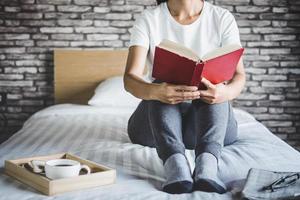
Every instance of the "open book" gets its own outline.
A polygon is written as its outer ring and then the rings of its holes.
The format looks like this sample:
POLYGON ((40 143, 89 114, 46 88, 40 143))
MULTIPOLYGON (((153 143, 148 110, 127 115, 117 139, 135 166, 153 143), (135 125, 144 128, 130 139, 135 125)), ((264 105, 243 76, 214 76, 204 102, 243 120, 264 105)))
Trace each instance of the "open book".
POLYGON ((180 44, 164 39, 155 49, 155 51, 152 76, 161 81, 176 84, 181 84, 193 86, 196 86, 201 89, 206 88, 201 82, 201 78, 204 77, 214 84, 216 84, 230 80, 233 76, 237 65, 244 50, 240 45, 229 45, 218 48, 206 54, 200 59, 197 54, 190 49, 180 44))

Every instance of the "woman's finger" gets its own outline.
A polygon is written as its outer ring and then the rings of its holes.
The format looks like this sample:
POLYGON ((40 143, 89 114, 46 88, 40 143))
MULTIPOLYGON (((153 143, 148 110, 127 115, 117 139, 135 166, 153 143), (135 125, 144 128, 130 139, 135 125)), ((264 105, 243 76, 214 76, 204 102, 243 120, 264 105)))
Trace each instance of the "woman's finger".
POLYGON ((174 93, 174 96, 185 98, 191 98, 189 97, 199 96, 200 95, 200 91, 185 92, 181 92, 177 91, 174 93))
POLYGON ((196 86, 190 86, 182 85, 179 85, 175 86, 176 91, 177 90, 184 91, 197 91, 198 89, 198 87, 196 86))
POLYGON ((210 97, 214 96, 209 92, 205 91, 201 91, 203 92, 200 92, 200 96, 205 96, 210 97))
POLYGON ((210 100, 211 99, 215 99, 213 98, 215 97, 211 96, 200 95, 200 98, 206 99, 210 100))
POLYGON ((213 102, 213 100, 209 98, 204 98, 206 97, 202 98, 201 99, 201 100, 209 104, 212 104, 213 102))
POLYGON ((201 82, 206 86, 209 88, 213 88, 216 86, 213 84, 208 80, 203 77, 202 76, 201 82))
POLYGON ((173 101, 173 104, 177 104, 183 102, 182 100, 177 100, 179 101, 173 101))
POLYGON ((174 100, 169 100, 168 103, 171 104, 176 104, 184 101, 185 100, 177 99, 172 99, 174 100))
POLYGON ((166 98, 166 101, 170 102, 173 101, 183 101, 184 99, 180 97, 168 97, 170 98, 166 98))

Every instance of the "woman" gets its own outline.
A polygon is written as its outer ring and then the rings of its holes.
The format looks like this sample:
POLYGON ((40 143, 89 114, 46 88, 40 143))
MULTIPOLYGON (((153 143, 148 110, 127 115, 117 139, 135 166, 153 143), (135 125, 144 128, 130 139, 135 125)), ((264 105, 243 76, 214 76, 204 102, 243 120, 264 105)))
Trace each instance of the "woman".
POLYGON ((151 75, 155 46, 159 44, 162 39, 168 39, 183 44, 198 53, 200 57, 215 48, 232 43, 240 43, 239 31, 235 19, 229 11, 211 4, 202 0, 160 0, 155 8, 144 10, 135 23, 132 29, 127 63, 124 78, 124 85, 126 90, 142 100, 128 121, 128 133, 132 142, 156 148, 158 155, 163 161, 166 179, 163 185, 163 191, 170 193, 185 193, 197 190, 222 193, 226 192, 226 187, 217 177, 218 161, 223 146, 231 144, 237 139, 237 123, 234 117, 231 105, 229 101, 237 97, 244 87, 245 81, 245 73, 242 58, 239 62, 234 77, 227 83, 214 84, 203 78, 202 82, 207 86, 207 90, 199 90, 195 86, 176 85, 154 80, 151 75), (185 154, 185 149, 195 149, 195 168, 192 174, 185 154), (148 68, 147 77, 143 76, 145 61, 148 68))

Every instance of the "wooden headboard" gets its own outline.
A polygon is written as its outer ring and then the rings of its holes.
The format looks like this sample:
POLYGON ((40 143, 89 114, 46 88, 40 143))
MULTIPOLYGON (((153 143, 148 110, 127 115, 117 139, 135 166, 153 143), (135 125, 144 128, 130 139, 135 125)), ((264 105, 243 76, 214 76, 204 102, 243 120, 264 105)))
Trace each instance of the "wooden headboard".
POLYGON ((54 52, 54 77, 55 103, 66 103, 87 104, 88 99, 92 97, 94 90, 100 82, 109 77, 123 74, 124 72, 127 58, 128 50, 70 50, 56 49, 54 52))

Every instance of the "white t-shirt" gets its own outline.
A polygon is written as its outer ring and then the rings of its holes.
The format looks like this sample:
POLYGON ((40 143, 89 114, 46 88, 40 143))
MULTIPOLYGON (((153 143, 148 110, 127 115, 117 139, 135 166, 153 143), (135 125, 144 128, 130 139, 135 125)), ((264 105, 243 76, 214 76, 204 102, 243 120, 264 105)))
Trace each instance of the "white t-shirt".
POLYGON ((131 30, 131 35, 129 45, 129 47, 136 45, 142 46, 148 49, 148 53, 146 63, 147 68, 147 73, 144 78, 152 82, 154 79, 152 76, 152 71, 155 47, 164 39, 168 39, 172 41, 180 43, 190 48, 201 57, 206 53, 216 48, 224 45, 233 43, 241 45, 238 27, 234 17, 228 10, 214 5, 204 0, 204 4, 200 16, 191 24, 183 25, 176 21, 170 13, 166 2, 162 3, 156 7, 145 9, 135 21, 133 28, 131 30))

